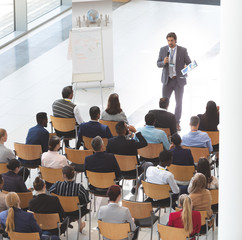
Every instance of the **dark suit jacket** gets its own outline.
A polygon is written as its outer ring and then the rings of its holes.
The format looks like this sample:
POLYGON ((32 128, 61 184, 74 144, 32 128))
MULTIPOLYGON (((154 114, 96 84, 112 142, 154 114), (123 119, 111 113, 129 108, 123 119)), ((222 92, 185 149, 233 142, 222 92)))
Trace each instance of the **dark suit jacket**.
POLYGON ((120 169, 118 164, 113 154, 109 153, 101 152, 97 152, 92 155, 86 157, 84 167, 85 173, 87 169, 88 170, 94 172, 115 172, 115 173, 117 180, 120 176, 120 169))
POLYGON ((139 131, 136 135, 136 136, 139 140, 139 142, 137 142, 134 140, 128 140, 123 136, 117 136, 112 138, 108 140, 106 151, 110 153, 122 155, 136 155, 137 157, 137 149, 147 146, 147 142, 140 132, 139 131))
POLYGON ((176 126, 176 122, 175 115, 169 112, 161 110, 151 110, 148 112, 154 114, 155 118, 155 127, 162 128, 170 128, 171 135, 177 132, 176 126))
POLYGON ((173 156, 173 160, 172 164, 177 165, 190 166, 194 165, 194 160, 191 153, 190 149, 184 149, 180 146, 176 146, 176 147, 170 150, 172 152, 173 156))
POLYGON ((27 192, 28 190, 23 180, 23 177, 14 173, 13 171, 9 171, 6 173, 2 174, 4 181, 3 190, 10 192, 27 192))
MULTIPOLYGON (((191 61, 188 55, 187 50, 186 48, 182 47, 177 45, 176 62, 176 68, 177 82, 180 87, 184 86, 186 83, 186 76, 183 76, 181 72, 185 65, 187 65, 191 63, 191 61)), ((169 51, 169 45, 165 46, 160 49, 159 56, 157 61, 157 65, 159 68, 163 68, 161 80, 164 85, 166 85, 168 82, 169 70, 169 64, 164 64, 164 59, 167 55, 168 49, 169 51)))

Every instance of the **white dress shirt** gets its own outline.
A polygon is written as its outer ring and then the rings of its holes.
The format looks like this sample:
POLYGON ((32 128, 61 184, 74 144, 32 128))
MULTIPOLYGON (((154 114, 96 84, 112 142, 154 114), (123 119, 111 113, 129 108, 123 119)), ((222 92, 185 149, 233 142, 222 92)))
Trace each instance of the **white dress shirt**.
POLYGON ((65 166, 69 165, 68 164, 66 157, 64 155, 60 155, 57 151, 51 151, 49 150, 48 152, 44 152, 42 155, 41 160, 41 165, 45 167, 57 169, 62 168, 65 166))
MULTIPOLYGON (((169 46, 169 53, 170 51, 169 59, 169 63, 171 62, 171 58, 173 55, 172 62, 174 65, 175 66, 171 69, 174 70, 170 73, 169 71, 169 77, 173 78, 171 77, 176 76, 176 59, 177 51, 177 47, 176 45, 173 49, 173 54, 171 57, 171 49, 169 46)), ((170 70, 170 67, 169 68, 170 70)))

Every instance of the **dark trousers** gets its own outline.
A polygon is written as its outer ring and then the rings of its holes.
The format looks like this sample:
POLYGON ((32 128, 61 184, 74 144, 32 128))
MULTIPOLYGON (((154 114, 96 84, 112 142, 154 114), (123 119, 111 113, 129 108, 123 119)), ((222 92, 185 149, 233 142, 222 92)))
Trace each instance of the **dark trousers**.
POLYGON ((182 112, 182 103, 184 88, 184 86, 179 86, 178 84, 179 78, 177 81, 176 77, 175 79, 168 78, 168 81, 167 85, 163 85, 163 87, 162 91, 163 97, 166 97, 170 99, 171 95, 174 90, 175 94, 175 98, 176 102, 175 113, 176 122, 179 123, 180 121, 181 116, 182 112))

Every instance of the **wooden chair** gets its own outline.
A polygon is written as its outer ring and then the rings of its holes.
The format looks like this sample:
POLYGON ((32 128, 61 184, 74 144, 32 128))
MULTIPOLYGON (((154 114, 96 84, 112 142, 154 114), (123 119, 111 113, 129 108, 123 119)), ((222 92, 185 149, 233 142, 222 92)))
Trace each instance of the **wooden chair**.
POLYGON ((99 123, 100 123, 108 126, 110 130, 112 135, 114 136, 118 136, 117 131, 116 133, 116 128, 115 128, 117 123, 119 122, 117 121, 111 121, 101 120, 100 118, 99 123))
MULTIPOLYGON (((151 235, 150 239, 152 240, 153 230, 153 226, 155 223, 159 218, 158 216, 155 216, 155 212, 153 212, 152 205, 150 202, 135 202, 126 200, 122 200, 122 206, 128 208, 131 214, 131 215, 133 219, 134 217, 136 226, 139 226, 139 228, 151 228, 151 235)), ((157 208, 156 213, 159 209, 160 212, 160 208, 157 208)))
POLYGON ((181 146, 186 149, 190 149, 194 160, 194 163, 198 163, 199 159, 202 157, 207 157, 205 158, 209 157, 210 153, 209 155, 209 149, 207 148, 190 147, 187 146, 181 146))
MULTIPOLYGON (((139 174, 138 168, 139 168, 138 162, 136 156, 120 155, 115 154, 115 157, 117 161, 121 172, 122 172, 122 176, 121 176, 123 181, 122 182, 122 198, 123 196, 123 186, 124 180, 136 180, 136 181, 137 184, 139 174), (133 173, 130 173, 130 171, 133 171, 133 173), (128 172, 128 174, 124 173, 127 172, 128 172)), ((138 189, 137 190, 138 183, 137 185, 136 183, 135 196, 135 200, 136 200, 138 189)))
POLYGON ((152 201, 152 206, 155 207, 165 208, 169 207, 170 208, 170 212, 171 214, 172 201, 172 197, 173 193, 171 191, 169 184, 163 185, 159 184, 155 184, 143 181, 142 180, 143 192, 143 202, 144 200, 144 194, 150 198, 152 199, 161 200, 165 199, 170 198, 170 203, 168 204, 158 204, 160 203, 156 201, 152 201))
POLYGON ((65 151, 67 159, 73 163, 73 166, 75 170, 77 173, 81 172, 81 183, 83 180, 83 175, 84 169, 85 157, 93 154, 93 151, 91 150, 79 150, 67 148, 65 148, 65 151))
POLYGON ((213 146, 219 144, 219 131, 203 131, 207 133, 211 140, 213 146))
POLYGON ((148 159, 154 159, 159 157, 160 152, 164 151, 163 150, 163 145, 162 143, 156 144, 151 144, 149 143, 146 147, 138 149, 138 153, 140 156, 141 157, 148 159))
POLYGON ((156 128, 162 130, 166 133, 166 134, 169 141, 170 141, 171 135, 170 128, 156 128))
MULTIPOLYGON (((79 213, 78 219, 73 219, 78 221, 77 236, 77 240, 79 240, 79 232, 81 220, 81 208, 85 205, 80 205, 79 199, 78 196, 62 196, 52 193, 50 194, 57 197, 59 197, 58 198, 65 213, 71 212, 78 211, 79 213)), ((89 214, 89 239, 91 239, 91 212, 90 208, 88 212, 89 214)))
POLYGON ((42 179, 43 179, 48 182, 53 184, 54 183, 58 181, 64 181, 63 175, 62 173, 62 169, 57 169, 49 168, 41 166, 39 166, 40 171, 42 179))
POLYGON ((89 191, 93 196, 94 194, 94 212, 96 212, 96 203, 95 198, 96 196, 103 197, 107 197, 106 193, 108 188, 113 185, 115 184, 115 174, 114 172, 102 173, 96 172, 92 172, 87 170, 86 173, 88 179, 88 183, 92 185, 95 188, 90 188, 89 191))
POLYGON ((128 223, 123 223, 119 224, 115 223, 108 223, 98 220, 98 224, 99 240, 101 239, 100 236, 101 235, 106 238, 115 240, 127 238, 130 240, 132 239, 131 236, 130 224, 128 223))
POLYGON ((187 182, 190 181, 193 176, 195 171, 195 167, 193 166, 185 166, 175 165, 171 164, 168 168, 168 169, 172 174, 173 172, 174 178, 175 180, 179 181, 183 181, 187 182))
POLYGON ((7 167, 7 163, 0 163, 0 174, 2 174, 8 172, 9 170, 7 167))
POLYGON ((39 232, 31 233, 27 233, 11 232, 12 233, 9 232, 8 234, 10 238, 10 240, 40 240, 40 237, 39 232))
POLYGON ((219 190, 217 189, 210 189, 210 191, 212 199, 211 205, 213 212, 214 213, 216 217, 216 221, 215 221, 217 225, 218 212, 218 208, 219 200, 218 196, 219 194, 219 190))
POLYGON ((164 225, 159 224, 157 225, 158 231, 158 239, 167 240, 186 240, 191 239, 194 237, 189 237, 189 233, 188 235, 187 232, 185 232, 184 228, 177 228, 164 225))
POLYGON ((206 227, 205 232, 200 231, 199 236, 204 235, 206 235, 206 240, 208 239, 208 237, 209 227, 212 227, 212 239, 214 240, 214 220, 216 219, 216 215, 214 213, 209 219, 207 212, 208 211, 199 211, 201 215, 201 226, 205 225, 206 227))
MULTIPOLYGON (((22 193, 17 193, 19 197, 20 201, 20 208, 23 209, 28 209, 29 203, 29 201, 33 199, 33 196, 32 192, 20 192, 22 193)), ((8 192, 4 190, 2 190, 3 193, 8 194, 8 192)))
MULTIPOLYGON (((36 213, 32 212, 38 224, 42 230, 47 230, 58 229, 58 237, 60 237, 61 233, 61 228, 60 230, 61 222, 58 213, 46 214, 40 213, 36 213)), ((67 227, 66 232, 66 239, 68 239, 68 227, 67 227)), ((67 221, 67 226, 68 226, 69 225, 69 221, 67 221)))
MULTIPOLYGON (((85 137, 87 136, 82 136, 82 137, 84 144, 84 148, 88 150, 93 150, 91 143, 91 142, 93 138, 85 137)), ((102 138, 102 141, 103 139, 105 149, 103 150, 106 150, 107 142, 108 144, 108 139, 106 138, 102 138)))

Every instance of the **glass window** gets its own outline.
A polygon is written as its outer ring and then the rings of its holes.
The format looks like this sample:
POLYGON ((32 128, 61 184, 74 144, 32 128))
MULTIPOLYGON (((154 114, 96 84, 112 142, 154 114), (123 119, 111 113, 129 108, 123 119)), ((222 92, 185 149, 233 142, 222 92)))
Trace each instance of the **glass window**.
POLYGON ((59 0, 27 0, 27 13, 28 23, 32 22, 33 21, 61 5, 61 1, 59 0))
POLYGON ((1 38, 14 31, 14 7, 13 0, 0 0, 0 38, 1 38))

